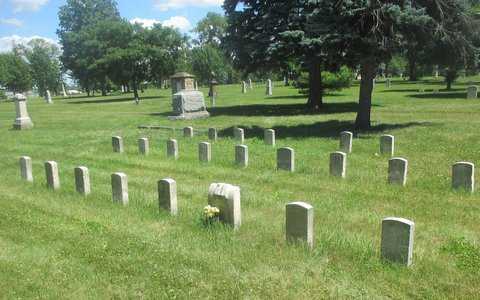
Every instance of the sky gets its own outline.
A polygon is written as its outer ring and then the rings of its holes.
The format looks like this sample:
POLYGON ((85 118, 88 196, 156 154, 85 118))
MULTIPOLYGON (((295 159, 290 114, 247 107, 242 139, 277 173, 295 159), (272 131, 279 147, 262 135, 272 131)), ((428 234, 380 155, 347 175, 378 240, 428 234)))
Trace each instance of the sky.
MULTIPOLYGON (((56 30, 58 26, 58 13, 59 7, 65 4, 66 0, 0 0, 0 52, 9 51, 14 43, 25 43, 34 38, 40 37, 48 40, 52 42, 57 42, 56 30)), ((189 33, 196 23, 204 17, 210 11, 222 13, 221 6, 224 0, 117 0, 119 10, 122 17, 132 22, 137 22, 141 23, 145 26, 150 26, 158 22, 168 26, 172 26, 177 28, 184 33, 189 33)))

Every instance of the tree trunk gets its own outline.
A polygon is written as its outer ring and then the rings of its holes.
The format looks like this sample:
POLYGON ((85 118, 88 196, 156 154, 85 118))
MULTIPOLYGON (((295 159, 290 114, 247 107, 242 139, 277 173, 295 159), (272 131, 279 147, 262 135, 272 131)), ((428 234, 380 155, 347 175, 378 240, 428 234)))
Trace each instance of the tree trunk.
POLYGON ((417 66, 416 59, 413 57, 409 57, 409 80, 412 81, 416 81, 418 80, 417 71, 417 66))
POLYGON ((447 86, 447 90, 451 90, 453 82, 454 82, 457 77, 457 70, 454 68, 448 68, 446 71, 446 76, 445 78, 447 86))
POLYGON ((134 79, 133 82, 133 90, 135 103, 138 105, 139 103, 140 97, 139 99, 138 89, 138 85, 136 79, 134 79))
POLYGON ((309 93, 308 106, 311 110, 316 111, 320 110, 323 104, 323 90, 321 72, 321 63, 320 59, 315 59, 310 63, 309 78, 309 93))
POLYGON ((370 129, 371 125, 371 104, 373 88, 373 81, 375 77, 377 65, 373 59, 364 61, 361 65, 361 78, 359 98, 359 106, 357 115, 355 125, 357 129, 366 130, 370 129))

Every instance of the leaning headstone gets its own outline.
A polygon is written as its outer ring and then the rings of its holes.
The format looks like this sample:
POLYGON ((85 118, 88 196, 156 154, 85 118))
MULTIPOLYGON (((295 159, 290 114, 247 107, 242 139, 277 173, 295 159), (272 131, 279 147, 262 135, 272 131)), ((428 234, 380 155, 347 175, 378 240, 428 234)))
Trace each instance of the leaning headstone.
POLYGON ((248 151, 248 147, 245 145, 238 145, 236 146, 235 147, 235 158, 236 164, 242 167, 247 167, 248 165, 249 160, 248 151))
POLYGON ((478 95, 478 86, 469 86, 467 89, 467 99, 477 99, 478 95))
POLYGON ((405 186, 407 181, 408 166, 408 162, 405 158, 393 158, 389 160, 388 171, 388 181, 390 184, 394 184, 398 185, 405 186))
POLYGON ((111 175, 112 195, 113 202, 122 203, 120 204, 127 205, 129 201, 128 186, 128 179, 126 174, 122 173, 115 173, 111 175))
POLYGON ((168 141, 167 139, 167 157, 170 157, 176 159, 174 160, 178 159, 179 153, 178 148, 178 144, 177 140, 173 139, 169 139, 168 141))
POLYGON ((219 214, 219 218, 221 222, 231 225, 236 230, 240 228, 241 224, 241 202, 240 189, 239 187, 224 183, 212 183, 209 188, 208 199, 208 204, 212 206, 216 207, 220 210, 219 214))
POLYGON ((16 94, 15 98, 16 118, 14 122, 13 127, 14 129, 19 130, 29 129, 33 128, 33 123, 30 118, 27 109, 27 99, 24 95, 20 94, 16 94))
POLYGON ((217 141, 218 136, 217 129, 215 128, 209 128, 208 133, 209 140, 213 141, 217 141))
POLYGON ((143 155, 148 155, 149 153, 149 142, 148 138, 140 138, 138 141, 139 153, 143 155))
POLYGON ((177 215, 177 209, 178 211, 177 202, 177 190, 176 181, 172 179, 169 178, 158 181, 158 194, 159 208, 169 211, 171 215, 177 215))
POLYGON ((120 153, 124 153, 123 138, 119 136, 113 136, 112 139, 112 144, 113 152, 120 153))
POLYGON ((245 81, 242 81, 242 92, 243 94, 247 93, 247 86, 245 81))
POLYGON ((381 246, 381 255, 382 259, 392 262, 402 264, 408 266, 412 265, 414 237, 414 222, 401 218, 390 217, 383 219, 382 223, 381 246))
POLYGON ((21 173, 21 178, 29 182, 33 182, 32 163, 32 161, 30 157, 26 156, 22 156, 19 160, 21 173))
POLYGON ((386 155, 392 156, 394 155, 395 139, 393 135, 382 135, 380 138, 380 153, 386 155))
POLYGON ((347 154, 343 152, 338 152, 338 151, 330 154, 330 158, 329 169, 330 175, 336 177, 345 178, 346 176, 347 158, 347 154))
POLYGON ((53 103, 50 91, 48 90, 47 89, 45 99, 47 104, 53 104, 53 103))
POLYGON ((47 185, 50 189, 56 190, 60 188, 60 181, 59 177, 58 166, 56 162, 54 161, 46 161, 45 164, 46 179, 47 185))
POLYGON ((243 144, 244 142, 244 129, 235 127, 234 130, 234 138, 238 143, 243 144))
POLYGON ((474 164, 469 162, 458 162, 453 165, 452 170, 452 187, 455 189, 463 189, 469 192, 473 193, 475 189, 475 177, 474 179, 475 168, 474 164))
POLYGON ((192 138, 194 135, 193 127, 185 127, 183 130, 183 136, 187 138, 192 138))
POLYGON ((353 137, 353 133, 348 131, 344 131, 340 133, 340 151, 348 154, 352 152, 352 145, 353 137))
POLYGON ((307 203, 303 202, 293 202, 286 205, 286 240, 290 242, 296 242, 300 240, 306 242, 309 247, 312 248, 314 243, 314 211, 313 206, 307 203))
POLYGON ((271 79, 269 79, 267 80, 266 91, 266 95, 268 96, 272 96, 273 92, 272 82, 271 79))
POLYGON ((275 131, 272 129, 268 129, 264 131, 264 140, 265 144, 271 146, 275 146, 276 142, 275 131))
POLYGON ((206 108, 204 97, 203 93, 195 89, 195 83, 194 76, 184 72, 179 72, 171 77, 172 95, 172 101, 173 115, 168 117, 171 120, 182 120, 202 118, 206 118, 210 116, 206 108))
POLYGON ((87 167, 79 166, 81 167, 76 167, 74 170, 75 181, 76 191, 82 195, 86 196, 90 194, 91 192, 90 182, 89 171, 87 167))
POLYGON ((277 151, 277 169, 280 170, 285 170, 290 172, 294 172, 295 170, 295 154, 294 149, 293 149, 289 147, 285 147, 283 148, 279 148, 277 151))
POLYGON ((199 144, 198 152, 199 150, 199 161, 204 162, 210 162, 211 160, 211 144, 207 142, 203 142, 199 144))

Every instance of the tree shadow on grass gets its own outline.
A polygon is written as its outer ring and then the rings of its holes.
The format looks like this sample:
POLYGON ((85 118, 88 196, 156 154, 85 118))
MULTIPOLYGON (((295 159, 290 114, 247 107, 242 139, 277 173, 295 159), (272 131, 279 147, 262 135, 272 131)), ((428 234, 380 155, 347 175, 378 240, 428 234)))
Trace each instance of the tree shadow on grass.
MULTIPOLYGON (((418 89, 391 89, 379 91, 381 93, 400 93, 404 92, 407 93, 417 93, 424 94, 426 91, 427 93, 429 92, 433 92, 433 90, 432 88, 428 89, 426 89, 423 87, 425 91, 425 92, 420 92, 419 91, 422 86, 420 86, 420 84, 418 89)), ((461 88, 454 88, 447 92, 462 92, 466 94, 466 90, 461 88)), ((439 89, 439 93, 443 93, 447 91, 446 89, 439 89)))
MULTIPOLYGON (((253 126, 251 127, 238 125, 237 127, 245 129, 245 138, 255 138, 263 139, 265 129, 271 129, 275 130, 277 139, 292 138, 309 138, 313 137, 324 138, 337 138, 342 131, 352 131, 356 136, 360 133, 377 133, 417 126, 433 126, 436 124, 429 122, 413 122, 393 124, 382 124, 374 125, 369 131, 356 132, 354 123, 349 121, 330 120, 323 122, 319 122, 311 124, 302 124, 291 126, 277 126, 270 128, 265 128, 258 126, 253 126)), ((233 131, 234 127, 230 127, 219 131, 218 133, 220 137, 229 137, 233 136, 233 131)))
MULTIPOLYGON (((340 103, 325 103, 320 112, 313 112, 304 104, 266 104, 244 105, 210 108, 209 111, 212 116, 271 116, 285 116, 308 115, 321 115, 326 114, 349 113, 358 111, 358 102, 342 102, 340 103)), ((378 104, 373 106, 379 106, 378 104)))
POLYGON ((461 92, 449 92, 429 93, 422 93, 416 94, 408 95, 406 96, 410 98, 425 99, 431 99, 435 100, 440 99, 444 100, 453 99, 466 99, 467 95, 465 91, 461 92))
MULTIPOLYGON (((122 102, 133 102, 135 98, 131 98, 127 97, 129 98, 116 98, 106 99, 92 100, 72 101, 68 102, 68 104, 104 104, 122 102)), ((165 98, 165 96, 147 96, 145 97, 140 97, 140 104, 143 100, 156 99, 165 98)))

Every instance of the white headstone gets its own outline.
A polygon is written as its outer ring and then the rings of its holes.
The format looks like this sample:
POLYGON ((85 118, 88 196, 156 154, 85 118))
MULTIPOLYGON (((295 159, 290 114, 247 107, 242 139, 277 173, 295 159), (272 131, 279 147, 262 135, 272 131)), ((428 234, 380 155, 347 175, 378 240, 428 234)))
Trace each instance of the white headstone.
POLYGON ((219 216, 219 220, 234 227, 235 230, 239 229, 241 225, 241 202, 240 189, 239 187, 224 183, 212 183, 209 188, 208 200, 208 204, 215 207, 219 208, 220 211, 219 216))
POLYGON ((160 209, 164 209, 170 212, 171 215, 177 215, 178 208, 177 203, 177 186, 175 180, 169 178, 158 181, 158 195, 159 205, 160 209))
POLYGON ((128 179, 126 174, 122 173, 115 173, 111 175, 112 195, 113 202, 120 203, 123 205, 128 205, 129 200, 128 187, 128 179))
POLYGON ((269 79, 267 80, 266 91, 266 95, 268 96, 272 96, 273 92, 273 88, 271 79, 269 79))
POLYGON ((81 166, 80 167, 76 167, 74 170, 75 181, 76 191, 81 194, 85 196, 89 195, 91 193, 90 180, 89 171, 87 167, 81 166))
POLYGON ((46 95, 45 99, 47 104, 53 104, 53 103, 50 91, 48 90, 46 91, 46 95))
POLYGON ((143 155, 148 155, 149 153, 149 142, 148 138, 140 138, 138 141, 139 153, 143 155))
POLYGON ((467 89, 467 99, 477 99, 478 95, 478 86, 469 86, 467 89))
POLYGON ((395 139, 393 135, 382 135, 380 138, 380 153, 383 154, 387 155, 392 156, 394 155, 395 143, 395 139))
POLYGON ((295 172, 295 154, 294 149, 293 149, 289 147, 285 147, 283 148, 279 148, 277 151, 277 169, 279 170, 283 170, 291 172, 295 172))
POLYGON ((330 175, 336 177, 345 178, 346 176, 347 158, 347 154, 343 152, 334 152, 330 154, 330 160, 329 167, 330 175))
POLYGON ((238 143, 243 144, 244 142, 244 129, 240 128, 234 128, 234 138, 238 143))
POLYGON ((245 145, 239 145, 235 146, 235 158, 236 164, 244 168, 248 166, 249 160, 248 151, 248 147, 245 145))
POLYGON ((469 192, 473 193, 475 189, 475 180, 474 176, 475 172, 475 167, 473 163, 467 162, 458 162, 453 165, 452 170, 452 187, 455 189, 463 189, 469 192))
POLYGON ((242 92, 243 94, 247 93, 247 86, 245 81, 242 81, 242 92))
POLYGON ((183 129, 183 133, 184 137, 188 138, 192 138, 194 135, 193 127, 186 127, 183 129))
POLYGON ((50 189, 56 190, 60 188, 60 183, 58 167, 57 163, 54 161, 46 161, 45 164, 46 179, 47 185, 50 189))
POLYGON ((32 163, 32 161, 30 157, 26 156, 23 156, 19 158, 21 174, 22 179, 29 182, 33 182, 32 163))
POLYGON ((169 139, 168 141, 167 139, 167 157, 171 157, 175 159, 175 160, 178 159, 179 153, 178 148, 178 144, 177 140, 173 139, 169 139))
POLYGON ((390 217, 391 218, 385 218, 382 222, 381 249, 381 255, 382 259, 392 262, 402 264, 408 266, 412 265, 414 237, 414 222, 406 219, 390 217))
POLYGON ((276 140, 275 131, 272 129, 268 129, 264 131, 264 140, 265 144, 271 146, 275 146, 276 142, 276 140))
POLYGON ((215 128, 209 128, 208 133, 209 140, 213 141, 217 141, 218 136, 217 129, 215 128))
POLYGON ((303 202, 293 202, 286 205, 286 237, 287 241, 292 242, 296 242, 299 240, 306 242, 309 247, 313 249, 314 241, 314 211, 313 206, 307 203, 303 202))
POLYGON ((353 133, 348 131, 344 131, 340 133, 340 151, 348 154, 352 152, 352 145, 353 137, 353 133))
POLYGON ((249 87, 252 91, 253 89, 253 85, 252 80, 253 79, 249 78, 249 87))
POLYGON ((113 152, 119 153, 123 153, 124 151, 123 138, 119 136, 113 136, 112 139, 112 144, 113 152))
POLYGON ((211 150, 211 144, 207 142, 203 142, 199 144, 199 160, 202 162, 210 162, 212 157, 211 150))
POLYGON ((408 163, 407 159, 397 157, 389 160, 388 173, 388 181, 390 184, 394 184, 398 185, 405 186, 407 181, 408 163))
POLYGON ((63 97, 68 97, 68 95, 67 95, 64 83, 62 83, 62 89, 63 97))

